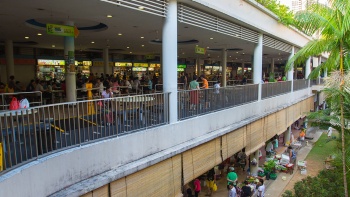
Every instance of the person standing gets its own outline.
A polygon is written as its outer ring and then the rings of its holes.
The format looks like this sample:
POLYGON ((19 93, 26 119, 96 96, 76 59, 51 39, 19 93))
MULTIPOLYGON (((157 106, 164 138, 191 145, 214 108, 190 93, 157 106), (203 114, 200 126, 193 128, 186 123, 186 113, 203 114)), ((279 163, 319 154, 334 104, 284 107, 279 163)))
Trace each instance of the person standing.
POLYGON ((198 97, 199 83, 197 82, 197 78, 193 77, 193 80, 190 82, 189 87, 190 91, 191 89, 190 94, 190 101, 191 107, 190 105, 190 110, 196 110, 196 106, 198 105, 199 101, 198 97))
POLYGON ((228 185, 229 189, 228 197, 237 197, 237 192, 235 187, 234 187, 233 183, 231 183, 228 185))
POLYGON ((258 184, 259 185, 258 189, 258 192, 257 197, 264 197, 265 191, 265 187, 264 182, 261 178, 258 184))
POLYGON ((229 167, 229 173, 227 175, 227 181, 228 189, 230 189, 229 186, 230 184, 235 185, 236 185, 238 178, 237 174, 234 172, 234 167, 230 166, 232 167, 229 167))
POLYGON ((329 139, 330 139, 332 135, 332 132, 333 128, 331 127, 329 127, 327 131, 328 140, 329 139))
POLYGON ((244 185, 242 188, 242 193, 244 193, 240 196, 243 197, 251 197, 252 193, 251 187, 249 186, 247 180, 246 182, 245 180, 244 185))
POLYGON ((213 191, 213 188, 216 180, 215 171, 213 167, 212 169, 208 171, 207 176, 206 184, 207 186, 207 190, 208 188, 206 196, 211 196, 213 191))
POLYGON ((198 196, 201 190, 201 186, 200 181, 197 177, 194 181, 195 191, 195 197, 199 197, 198 196))
POLYGON ((209 100, 208 96, 209 96, 208 90, 205 90, 209 88, 209 85, 207 80, 204 75, 201 75, 200 78, 203 84, 202 88, 205 89, 204 91, 205 107, 207 110, 209 107, 209 100))

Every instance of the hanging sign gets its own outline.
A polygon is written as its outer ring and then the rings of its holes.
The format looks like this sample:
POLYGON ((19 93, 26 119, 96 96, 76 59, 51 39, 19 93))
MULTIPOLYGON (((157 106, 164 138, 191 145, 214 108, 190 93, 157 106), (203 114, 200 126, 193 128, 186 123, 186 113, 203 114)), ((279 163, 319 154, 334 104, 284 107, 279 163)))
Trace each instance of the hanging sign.
POLYGON ((75 30, 74 26, 70 26, 54 24, 48 24, 50 23, 46 24, 46 28, 47 34, 52 35, 63 36, 74 37, 75 35, 75 30))
POLYGON ((195 53, 200 54, 205 54, 206 52, 205 48, 201 48, 203 47, 196 46, 195 49, 195 53))

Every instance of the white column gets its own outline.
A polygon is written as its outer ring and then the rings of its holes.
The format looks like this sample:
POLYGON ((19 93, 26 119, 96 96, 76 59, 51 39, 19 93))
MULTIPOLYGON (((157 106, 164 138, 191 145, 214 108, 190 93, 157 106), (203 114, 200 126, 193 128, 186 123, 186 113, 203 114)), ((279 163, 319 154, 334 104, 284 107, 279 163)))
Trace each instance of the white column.
POLYGON ((288 128, 284 133, 284 142, 286 146, 289 145, 290 145, 291 141, 290 143, 291 133, 291 126, 289 127, 288 128))
POLYGON ((324 71, 324 77, 327 77, 327 68, 325 68, 324 71))
POLYGON ((250 161, 251 161, 255 158, 257 162, 257 165, 254 166, 250 164, 250 172, 252 176, 256 176, 258 175, 259 159, 259 149, 253 153, 251 153, 250 157, 250 161))
POLYGON ((170 93, 169 98, 169 119, 170 123, 175 123, 177 120, 177 78, 177 0, 169 0, 168 3, 167 15, 163 27, 162 43, 163 65, 164 66, 163 73, 163 89, 165 93, 170 93))
POLYGON ((227 83, 226 75, 227 59, 227 50, 224 48, 222 51, 222 85, 220 86, 225 87, 226 87, 227 83))
POLYGON ((261 85, 262 77, 262 65, 263 47, 263 43, 262 45, 263 39, 263 34, 259 34, 258 42, 254 49, 253 66, 253 83, 255 84, 259 84, 258 93, 258 99, 260 102, 261 98, 261 93, 262 89, 261 85))
POLYGON ((12 40, 6 40, 5 43, 5 51, 6 63, 7 79, 5 81, 6 84, 10 76, 15 75, 14 72, 14 61, 13 48, 13 44, 12 40))
MULTIPOLYGON (((64 55, 66 60, 68 60, 66 63, 66 80, 65 78, 66 84, 66 101, 69 102, 75 102, 76 100, 76 75, 75 70, 71 69, 70 70, 70 65, 74 65, 73 67, 75 68, 74 62, 75 57, 74 56, 75 47, 74 42, 74 37, 64 37, 64 55)), ((68 21, 64 23, 66 24, 64 25, 74 26, 74 22, 70 21, 68 21)))
POLYGON ((311 57, 309 57, 306 62, 305 69, 305 79, 308 79, 309 75, 310 75, 311 71, 310 65, 311 57))
MULTIPOLYGON (((293 92, 293 77, 294 67, 294 63, 292 63, 291 66, 290 70, 287 72, 287 80, 290 81, 291 81, 291 92, 293 92)), ((292 46, 291 53, 288 59, 291 59, 294 55, 294 46, 292 46)))
POLYGON ((109 68, 108 70, 109 66, 109 50, 107 47, 103 49, 103 53, 104 69, 104 76, 110 72, 108 72, 109 68))
POLYGON ((271 64, 270 73, 274 73, 275 66, 274 59, 275 58, 271 58, 271 64))

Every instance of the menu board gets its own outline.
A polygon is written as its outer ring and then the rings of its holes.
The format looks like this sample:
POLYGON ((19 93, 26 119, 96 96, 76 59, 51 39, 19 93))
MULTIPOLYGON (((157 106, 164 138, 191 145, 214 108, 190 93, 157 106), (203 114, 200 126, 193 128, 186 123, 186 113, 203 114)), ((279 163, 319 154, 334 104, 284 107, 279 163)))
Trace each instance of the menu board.
POLYGON ((185 69, 187 66, 185 64, 181 64, 177 66, 177 68, 181 68, 185 69))
POLYGON ((143 67, 147 68, 148 67, 148 63, 134 63, 134 67, 143 67))
POLYGON ((65 61, 63 60, 52 60, 42 59, 38 59, 38 65, 65 65, 65 61))
POLYGON ((178 73, 179 72, 182 72, 186 69, 182 68, 177 68, 178 73))
POLYGON ((134 67, 133 66, 132 71, 147 71, 147 68, 141 67, 134 67))
POLYGON ((115 66, 118 67, 131 67, 132 65, 132 63, 128 62, 115 62, 115 66))

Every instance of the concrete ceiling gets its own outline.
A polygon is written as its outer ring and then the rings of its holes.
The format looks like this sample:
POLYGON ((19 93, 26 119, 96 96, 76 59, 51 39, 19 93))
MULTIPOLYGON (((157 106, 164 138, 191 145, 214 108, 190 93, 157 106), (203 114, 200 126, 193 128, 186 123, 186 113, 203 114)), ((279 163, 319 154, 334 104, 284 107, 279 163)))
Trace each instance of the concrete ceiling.
MULTIPOLYGON (((29 47, 42 48, 52 48, 53 44, 56 49, 63 49, 63 37, 57 36, 47 35, 44 28, 39 29, 29 26, 24 22, 30 19, 34 19, 39 22, 44 23, 64 24, 67 21, 73 21, 77 27, 93 26, 102 23, 108 26, 107 30, 99 31, 80 31, 79 36, 75 40, 75 46, 76 50, 88 51, 94 49, 101 49, 109 47, 110 51, 123 54, 143 55, 148 54, 160 54, 162 49, 160 45, 151 44, 150 40, 162 39, 162 27, 164 18, 150 14, 100 1, 98 0, 28 0, 24 1, 18 0, 2 0, 0 3, 0 41, 4 41, 8 39, 18 42, 26 42, 30 41, 36 43, 35 45, 28 45, 29 47), (112 15, 112 18, 108 18, 107 15, 112 15), (38 33, 43 34, 38 37, 38 33), (123 34, 118 37, 118 33, 123 34), (29 36, 29 40, 24 38, 29 36)), ((231 48, 239 48, 243 51, 228 51, 228 61, 241 62, 251 62, 254 47, 253 43, 178 22, 178 41, 194 40, 198 40, 197 45, 210 49, 231 48)), ((208 50, 206 55, 199 55, 194 53, 194 48, 196 44, 190 44, 186 45, 178 45, 178 54, 179 58, 193 58, 210 59, 214 61, 220 61, 221 57, 221 52, 208 50)), ((276 58, 275 63, 281 63, 288 58, 288 53, 265 47, 263 49, 264 56, 263 60, 265 64, 269 63, 272 57, 276 58)), ((24 43, 20 46, 27 46, 24 43)))

